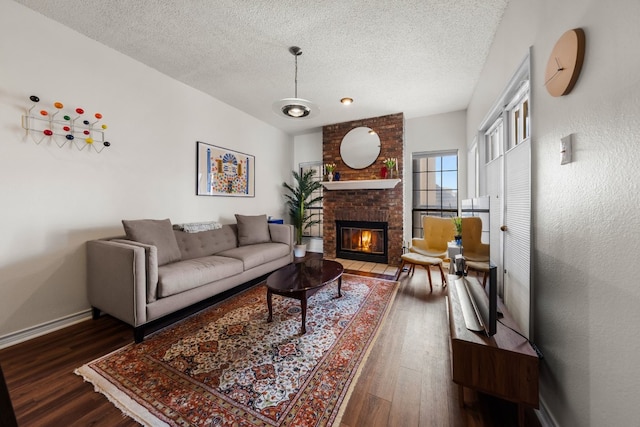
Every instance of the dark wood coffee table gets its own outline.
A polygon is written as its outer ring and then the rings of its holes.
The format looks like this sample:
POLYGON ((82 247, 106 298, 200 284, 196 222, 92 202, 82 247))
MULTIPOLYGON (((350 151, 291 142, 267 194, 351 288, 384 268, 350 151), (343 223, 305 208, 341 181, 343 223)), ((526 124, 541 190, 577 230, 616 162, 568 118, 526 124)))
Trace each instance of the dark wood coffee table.
POLYGON ((307 299, 314 294, 321 288, 337 280, 338 282, 338 297, 341 297, 341 287, 343 267, 339 262, 328 260, 315 258, 293 263, 283 267, 269 275, 266 282, 267 290, 267 302, 269 313, 267 322, 272 322, 272 296, 273 294, 296 299, 301 301, 302 319, 302 334, 306 334, 306 321, 307 299))

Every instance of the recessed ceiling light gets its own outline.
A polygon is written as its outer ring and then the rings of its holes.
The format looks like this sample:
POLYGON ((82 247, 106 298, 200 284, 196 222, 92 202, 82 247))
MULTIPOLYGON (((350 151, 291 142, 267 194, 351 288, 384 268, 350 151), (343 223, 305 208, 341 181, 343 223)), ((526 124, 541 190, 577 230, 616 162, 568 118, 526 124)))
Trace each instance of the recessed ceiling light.
POLYGON ((353 103, 353 99, 348 97, 345 97, 340 100, 341 103, 345 105, 348 105, 353 103))

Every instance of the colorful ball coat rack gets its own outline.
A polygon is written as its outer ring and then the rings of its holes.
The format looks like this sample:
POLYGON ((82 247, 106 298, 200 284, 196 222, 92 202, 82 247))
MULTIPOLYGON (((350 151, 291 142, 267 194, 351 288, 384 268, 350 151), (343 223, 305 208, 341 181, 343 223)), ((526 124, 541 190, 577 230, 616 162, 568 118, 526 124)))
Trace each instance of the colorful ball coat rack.
POLYGON ((105 131, 108 125, 99 123, 103 117, 101 113, 95 113, 90 120, 84 117, 85 112, 83 108, 76 108, 70 113, 65 114, 62 102, 53 102, 53 110, 42 109, 38 111, 33 111, 40 101, 38 96, 33 95, 28 98, 34 103, 31 107, 27 109, 26 115, 22 116, 22 126, 37 145, 48 139, 54 142, 60 149, 69 144, 81 151, 89 147, 99 153, 105 148, 110 147, 111 143, 105 140, 105 131), (62 112, 63 116, 59 120, 57 116, 62 112))

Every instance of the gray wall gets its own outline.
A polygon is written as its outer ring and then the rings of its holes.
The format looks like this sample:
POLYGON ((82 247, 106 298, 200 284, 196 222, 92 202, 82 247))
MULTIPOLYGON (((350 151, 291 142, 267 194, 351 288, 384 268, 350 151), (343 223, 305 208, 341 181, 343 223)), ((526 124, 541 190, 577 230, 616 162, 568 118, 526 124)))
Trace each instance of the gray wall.
POLYGON ((638 356, 640 348, 640 288, 635 272, 640 252, 639 175, 640 154, 640 56, 637 44, 640 39, 640 1, 620 0, 613 3, 579 0, 512 0, 503 18, 478 85, 467 112, 467 141, 470 145, 479 124, 530 47, 532 55, 531 86, 532 121, 533 311, 534 339, 545 354, 541 375, 541 396, 551 418, 558 426, 616 426, 637 425, 639 419, 640 367, 638 356), (581 26, 586 32, 587 46, 583 72, 571 94, 559 98, 550 97, 543 86, 547 57, 556 41, 565 30, 581 26), (560 138, 574 133, 574 162, 560 166, 560 138))

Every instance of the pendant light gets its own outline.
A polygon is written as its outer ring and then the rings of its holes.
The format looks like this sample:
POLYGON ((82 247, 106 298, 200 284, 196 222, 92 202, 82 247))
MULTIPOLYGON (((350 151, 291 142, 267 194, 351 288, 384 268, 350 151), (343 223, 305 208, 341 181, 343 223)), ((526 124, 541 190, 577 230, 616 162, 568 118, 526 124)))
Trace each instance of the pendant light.
POLYGON ((295 88, 294 98, 286 98, 278 101, 273 104, 273 110, 279 115, 283 115, 284 117, 294 119, 307 118, 318 113, 318 109, 316 105, 309 101, 304 99, 298 98, 297 89, 298 60, 298 56, 302 55, 302 50, 296 46, 291 46, 288 51, 295 57, 295 78, 294 82, 295 88))

